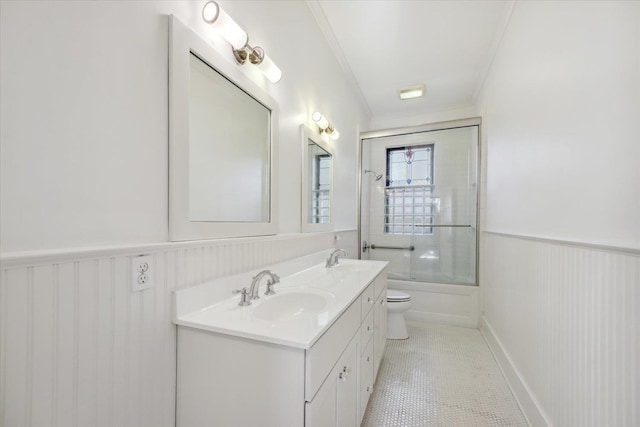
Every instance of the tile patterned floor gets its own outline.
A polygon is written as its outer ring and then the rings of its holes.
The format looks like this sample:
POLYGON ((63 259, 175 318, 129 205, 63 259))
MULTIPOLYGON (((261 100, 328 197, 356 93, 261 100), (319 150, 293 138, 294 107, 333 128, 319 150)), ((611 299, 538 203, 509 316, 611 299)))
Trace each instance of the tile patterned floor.
POLYGON ((374 389, 363 420, 362 427, 425 427, 429 426, 446 427, 497 427, 528 426, 496 362, 478 330, 444 325, 422 323, 407 321, 410 336, 409 340, 389 340, 374 389))

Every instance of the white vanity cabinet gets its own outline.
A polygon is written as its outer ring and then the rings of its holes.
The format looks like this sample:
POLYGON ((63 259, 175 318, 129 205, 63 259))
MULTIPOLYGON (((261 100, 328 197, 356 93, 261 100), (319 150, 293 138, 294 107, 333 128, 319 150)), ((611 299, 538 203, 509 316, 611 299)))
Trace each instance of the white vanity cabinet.
POLYGON ((348 300, 348 306, 339 312, 326 328, 305 347, 264 341, 256 338, 236 336, 178 323, 177 388, 177 427, 205 425, 241 427, 245 426, 330 427, 335 426, 356 427, 360 425, 371 393, 386 341, 386 306, 380 303, 380 298, 386 294, 386 272, 383 264, 374 271, 379 273, 371 280, 372 274, 348 300))
MULTIPOLYGON (((373 387, 386 341, 386 320, 377 308, 381 304, 376 304, 377 296, 386 295, 387 282, 386 273, 382 272, 361 294, 336 324, 336 334, 338 328, 345 328, 344 324, 338 324, 346 317, 353 316, 357 309, 360 315, 357 330, 350 342, 316 394, 306 404, 305 427, 347 426, 354 427, 359 426, 363 418, 373 387), (385 326, 380 328, 380 322, 384 320, 385 326)), ((311 355, 316 350, 314 345, 311 350, 311 355)), ((316 361, 310 361, 312 367, 316 361)), ((355 320, 351 319, 351 325, 355 320)))

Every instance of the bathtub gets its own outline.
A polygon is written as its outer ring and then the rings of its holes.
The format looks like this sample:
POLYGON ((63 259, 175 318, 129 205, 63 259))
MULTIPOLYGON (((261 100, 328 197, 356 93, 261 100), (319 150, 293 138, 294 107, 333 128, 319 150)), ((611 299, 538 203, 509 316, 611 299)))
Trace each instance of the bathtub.
POLYGON ((475 328, 479 328, 479 286, 472 285, 450 284, 423 282, 399 279, 397 275, 390 274, 388 280, 388 288, 403 291, 411 295, 412 303, 412 308, 405 313, 406 320, 415 320, 475 328))

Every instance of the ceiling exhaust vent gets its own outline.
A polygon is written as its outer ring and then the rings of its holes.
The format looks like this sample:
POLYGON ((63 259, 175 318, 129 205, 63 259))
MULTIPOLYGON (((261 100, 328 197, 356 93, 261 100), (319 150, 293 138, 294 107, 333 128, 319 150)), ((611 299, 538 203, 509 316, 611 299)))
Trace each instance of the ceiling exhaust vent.
POLYGON ((403 100, 417 98, 424 96, 425 90, 425 84, 419 84, 412 86, 399 90, 398 92, 400 99, 403 100))

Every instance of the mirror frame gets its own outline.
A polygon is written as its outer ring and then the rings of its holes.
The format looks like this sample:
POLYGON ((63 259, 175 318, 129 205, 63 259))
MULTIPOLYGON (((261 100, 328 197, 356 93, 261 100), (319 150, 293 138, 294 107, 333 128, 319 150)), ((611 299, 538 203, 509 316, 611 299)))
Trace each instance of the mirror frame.
POLYGON ((332 231, 334 223, 334 209, 335 209, 333 197, 334 193, 334 159, 335 155, 333 147, 328 143, 316 132, 302 124, 301 129, 302 155, 301 192, 301 232, 313 232, 332 231), (325 224, 308 223, 309 205, 308 207, 309 190, 308 169, 309 141, 311 141, 331 155, 331 164, 330 205, 330 222, 325 224))
POLYGON ((277 234, 277 171, 274 155, 278 149, 279 108, 276 100, 244 74, 238 65, 230 61, 172 14, 169 20, 170 24, 169 69, 169 236, 171 241, 197 240, 221 238, 272 235, 277 234), (270 125, 269 174, 269 222, 191 221, 189 215, 189 107, 190 61, 191 52, 271 111, 270 125))

